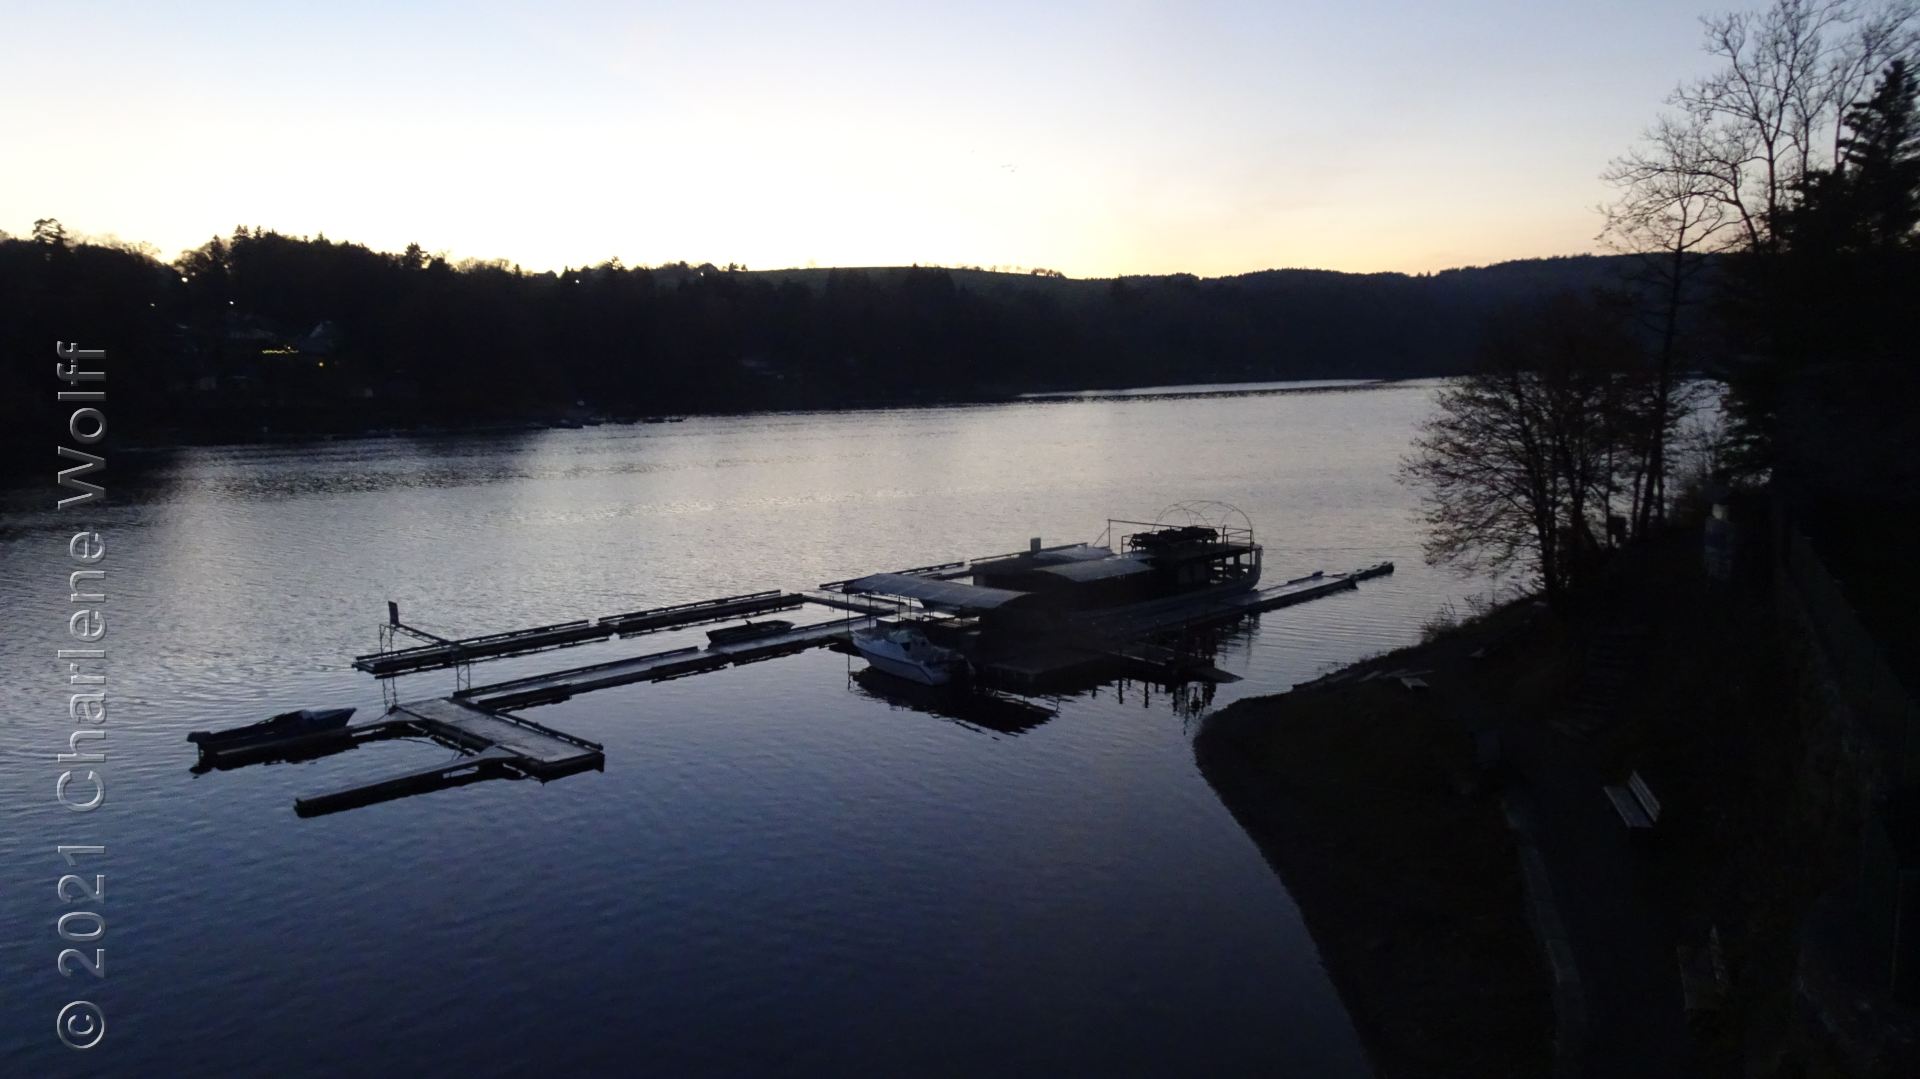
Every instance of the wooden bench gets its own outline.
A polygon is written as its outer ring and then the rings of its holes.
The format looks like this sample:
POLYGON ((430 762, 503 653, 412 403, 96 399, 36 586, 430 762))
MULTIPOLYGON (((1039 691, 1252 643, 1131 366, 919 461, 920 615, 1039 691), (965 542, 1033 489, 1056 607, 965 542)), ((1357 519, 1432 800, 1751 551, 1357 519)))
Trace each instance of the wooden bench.
POLYGON ((1637 771, 1633 771, 1626 786, 1607 785, 1602 788, 1627 828, 1636 831, 1649 830, 1655 827, 1660 819, 1662 808, 1660 802, 1637 771))

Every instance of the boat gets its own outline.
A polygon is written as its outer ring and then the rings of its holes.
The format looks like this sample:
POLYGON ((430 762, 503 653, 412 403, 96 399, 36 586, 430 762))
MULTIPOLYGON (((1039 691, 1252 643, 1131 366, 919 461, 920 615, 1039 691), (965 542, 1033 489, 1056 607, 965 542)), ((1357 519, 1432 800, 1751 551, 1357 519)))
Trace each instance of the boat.
POLYGON ((225 750, 252 743, 334 731, 343 728, 356 709, 350 708, 304 709, 283 713, 253 724, 221 731, 204 731, 189 733, 187 740, 196 744, 204 751, 225 750))
POLYGON ((1107 536, 1119 538, 1118 549, 1100 544, 1077 544, 1043 549, 1036 540, 1027 552, 974 560, 968 568, 974 586, 1026 594, 1020 606, 1082 611, 1175 599, 1190 600, 1253 590, 1260 580, 1263 546, 1255 541, 1250 523, 1237 526, 1224 522, 1192 524, 1145 523, 1109 519, 1107 536))
POLYGON ((871 666, 887 674, 923 685, 938 686, 947 684, 966 671, 967 661, 959 652, 933 643, 918 628, 896 623, 855 630, 851 635, 852 644, 871 666))
POLYGON ((740 625, 724 627, 708 631, 707 636, 712 645, 721 645, 736 643, 784 632, 791 629, 794 625, 790 621, 775 619, 756 621, 748 621, 740 625))

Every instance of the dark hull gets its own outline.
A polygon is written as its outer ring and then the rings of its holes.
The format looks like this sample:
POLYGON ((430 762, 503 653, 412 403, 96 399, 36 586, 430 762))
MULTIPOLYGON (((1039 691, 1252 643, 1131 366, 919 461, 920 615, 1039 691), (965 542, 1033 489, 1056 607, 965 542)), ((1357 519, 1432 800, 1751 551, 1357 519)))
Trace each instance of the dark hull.
POLYGON ((195 732, 188 735, 188 740, 199 746, 203 751, 228 750, 256 742, 271 741, 343 728, 356 710, 352 708, 331 709, 312 709, 286 713, 261 722, 217 732, 195 732))
POLYGON ((707 631, 707 636, 711 644, 728 644, 755 639, 783 632, 792 628, 792 622, 781 620, 768 620, 760 622, 754 622, 707 631))

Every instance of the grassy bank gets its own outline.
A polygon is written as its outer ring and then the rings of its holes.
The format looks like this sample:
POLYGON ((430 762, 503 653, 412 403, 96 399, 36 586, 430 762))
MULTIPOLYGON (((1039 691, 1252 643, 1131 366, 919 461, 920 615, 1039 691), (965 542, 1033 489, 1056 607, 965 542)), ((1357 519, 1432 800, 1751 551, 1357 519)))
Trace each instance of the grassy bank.
POLYGON ((1603 1046, 1645 1036, 1640 1055, 1698 1075, 1795 1074, 1789 1035, 1798 928, 1816 897, 1848 872, 1853 822, 1844 813, 1849 796, 1818 766, 1820 737, 1780 641, 1764 574, 1727 587, 1703 579, 1696 533, 1686 530, 1621 553, 1567 612, 1552 614, 1518 603, 1295 693, 1241 702, 1211 718, 1195 744, 1200 766, 1296 898, 1381 1076, 1540 1075, 1550 1071, 1554 1018, 1549 980, 1527 918, 1514 841, 1497 799, 1476 782, 1469 730, 1499 730, 1515 783, 1538 806, 1541 842, 1557 852, 1554 889, 1592 968, 1586 999, 1628 1001, 1632 1014, 1599 1002, 1592 1039, 1603 1046), (1676 948, 1701 945, 1717 930, 1729 979, 1720 1007, 1683 1017, 1676 948), (1653 844, 1630 844, 1599 788, 1639 771, 1665 803, 1653 844), (1372 672, 1417 671, 1430 688, 1417 692, 1372 672))
MULTIPOLYGON (((1550 1069, 1552 1014, 1548 976, 1528 927, 1515 843, 1495 797, 1473 789, 1471 746, 1462 730, 1429 714, 1426 703, 1395 683, 1374 682, 1333 691, 1244 700, 1210 718, 1195 743, 1200 767, 1294 896, 1380 1077, 1542 1075, 1550 1069)), ((1418 660, 1417 650, 1391 658, 1418 660)))

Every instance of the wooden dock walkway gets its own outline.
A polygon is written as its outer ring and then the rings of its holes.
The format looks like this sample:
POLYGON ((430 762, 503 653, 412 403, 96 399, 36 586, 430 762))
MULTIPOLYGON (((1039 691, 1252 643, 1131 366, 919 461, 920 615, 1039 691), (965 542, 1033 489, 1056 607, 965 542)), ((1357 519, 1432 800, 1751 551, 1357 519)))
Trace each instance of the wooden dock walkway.
POLYGON ((1254 613, 1287 607, 1343 591, 1355 589, 1360 581, 1393 573, 1394 567, 1390 561, 1348 573, 1317 574, 1258 589, 1203 598, 1175 596, 1093 613, 1075 621, 1074 629, 1081 634, 1109 640, 1126 640, 1236 619, 1254 613))
POLYGON ((455 700, 490 709, 525 707, 560 702, 582 692, 642 681, 661 681, 773 657, 846 640, 851 628, 867 624, 871 616, 813 624, 739 642, 676 649, 476 687, 457 692, 455 700))
POLYGON ((443 698, 411 702, 398 706, 396 710, 423 726, 436 741, 457 743, 459 748, 473 752, 506 750, 516 765, 535 777, 569 773, 600 757, 601 746, 501 710, 479 707, 454 699, 443 698))
POLYGON ((809 600, 800 594, 772 590, 759 592, 471 637, 355 656, 351 666, 381 678, 454 666, 473 661, 531 654, 573 645, 797 608, 809 600))
POLYGON ((366 743, 399 738, 424 738, 456 751, 455 759, 296 800, 295 809, 300 816, 313 816, 495 777, 553 779, 604 766, 603 746, 507 712, 476 707, 451 699, 430 699, 397 705, 380 718, 329 731, 263 739, 236 747, 201 751, 202 767, 221 770, 272 760, 307 760, 343 752, 366 743))
POLYGON ((475 708, 447 698, 398 705, 383 718, 346 729, 333 751, 348 749, 361 742, 395 737, 424 737, 456 751, 454 760, 406 771, 333 791, 295 799, 295 813, 306 818, 491 778, 535 778, 544 781, 604 766, 604 747, 511 714, 475 708))

